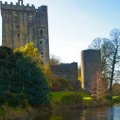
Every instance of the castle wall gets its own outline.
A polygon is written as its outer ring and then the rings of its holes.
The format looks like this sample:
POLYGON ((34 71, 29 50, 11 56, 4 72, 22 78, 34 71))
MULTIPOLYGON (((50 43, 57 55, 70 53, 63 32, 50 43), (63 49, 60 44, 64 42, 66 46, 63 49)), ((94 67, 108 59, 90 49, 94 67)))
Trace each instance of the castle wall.
POLYGON ((38 49, 42 56, 43 60, 44 63, 46 64, 49 60, 49 46, 48 23, 47 10, 47 6, 42 6, 37 9, 36 9, 34 5, 31 6, 30 7, 28 3, 26 7, 25 5, 24 7, 23 0, 18 0, 18 4, 17 2, 16 5, 13 5, 12 1, 9 5, 6 1, 5 3, 0 2, 1 4, 2 25, 2 45, 5 46, 12 48, 17 48, 26 44, 27 42, 32 41, 38 49))
POLYGON ((78 68, 77 63, 72 63, 70 64, 65 64, 55 65, 51 67, 51 69, 53 72, 57 77, 65 79, 70 81, 76 91, 77 90, 80 88, 80 81, 78 81, 78 68))
POLYGON ((92 81, 96 75, 101 73, 101 54, 99 50, 93 50, 89 49, 87 50, 83 50, 81 53, 81 70, 82 80, 80 81, 82 81, 81 85, 82 83, 82 88, 89 92, 90 92, 92 85, 92 81))
POLYGON ((44 62, 47 62, 49 58, 49 45, 48 30, 48 19, 47 15, 48 17, 47 12, 47 7, 46 6, 42 6, 38 8, 36 15, 36 22, 37 26, 36 24, 37 29, 36 27, 37 33, 36 31, 37 35, 37 45, 38 49, 41 53, 42 56, 45 60, 45 57, 47 61, 44 62))

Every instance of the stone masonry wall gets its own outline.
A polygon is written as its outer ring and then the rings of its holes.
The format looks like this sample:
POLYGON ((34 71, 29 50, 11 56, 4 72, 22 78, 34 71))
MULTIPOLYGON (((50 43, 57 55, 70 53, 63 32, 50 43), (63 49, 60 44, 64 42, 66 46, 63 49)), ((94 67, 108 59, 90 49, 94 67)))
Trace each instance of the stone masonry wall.
POLYGON ((89 92, 90 92, 92 86, 91 83, 93 79, 96 75, 101 73, 101 55, 100 50, 95 50, 90 49, 86 50, 83 50, 81 53, 81 69, 82 81, 81 85, 82 83, 82 88, 89 92))
POLYGON ((43 61, 45 64, 49 62, 49 42, 48 27, 47 6, 41 6, 36 9, 34 5, 31 5, 31 7, 28 3, 25 7, 23 0, 18 0, 18 1, 15 6, 12 2, 9 5, 7 2, 3 3, 0 0, 0 5, 2 20, 2 45, 5 46, 12 48, 17 48, 26 44, 27 42, 32 41, 38 49, 41 54, 43 61))
POLYGON ((51 67, 52 70, 55 75, 60 78, 63 78, 70 81, 75 89, 79 89, 80 83, 78 80, 78 68, 77 63, 72 63, 70 64, 65 64, 55 65, 51 67))

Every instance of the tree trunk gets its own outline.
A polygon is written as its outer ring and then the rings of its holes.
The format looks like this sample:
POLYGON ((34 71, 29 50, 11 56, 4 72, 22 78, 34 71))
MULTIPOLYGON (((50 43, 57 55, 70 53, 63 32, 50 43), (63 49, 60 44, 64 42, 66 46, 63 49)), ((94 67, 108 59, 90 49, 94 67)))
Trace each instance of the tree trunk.
POLYGON ((115 67, 117 54, 117 50, 116 48, 115 53, 113 57, 112 67, 111 72, 110 83, 109 92, 112 97, 112 88, 114 75, 115 67))

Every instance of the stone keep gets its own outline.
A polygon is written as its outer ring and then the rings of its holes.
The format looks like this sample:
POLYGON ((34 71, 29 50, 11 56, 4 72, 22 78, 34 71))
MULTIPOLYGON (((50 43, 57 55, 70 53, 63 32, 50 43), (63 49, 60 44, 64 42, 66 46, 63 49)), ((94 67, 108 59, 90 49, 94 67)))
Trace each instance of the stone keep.
POLYGON ((90 92, 92 86, 91 83, 93 79, 96 75, 97 74, 101 73, 101 54, 99 50, 95 50, 89 49, 87 50, 83 50, 81 53, 81 71, 82 81, 81 85, 82 83, 82 88, 89 92, 90 92))
POLYGON ((38 49, 43 59, 44 64, 48 62, 49 60, 49 46, 48 27, 48 21, 47 10, 47 6, 42 6, 37 8, 39 9, 36 9, 34 5, 31 6, 30 7, 28 3, 26 6, 23 4, 23 0, 18 0, 18 4, 17 2, 16 5, 13 5, 12 1, 9 5, 7 2, 3 3, 0 1, 1 14, 2 18, 2 45, 5 46, 12 48, 17 48, 26 44, 27 42, 32 41, 38 49))

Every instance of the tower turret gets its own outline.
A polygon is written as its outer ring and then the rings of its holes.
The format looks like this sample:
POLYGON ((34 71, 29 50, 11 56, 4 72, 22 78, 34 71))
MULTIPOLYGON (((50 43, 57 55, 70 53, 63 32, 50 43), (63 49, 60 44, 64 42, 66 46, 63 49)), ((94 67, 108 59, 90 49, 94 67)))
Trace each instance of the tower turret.
POLYGON ((34 5, 31 5, 27 4, 26 7, 23 3, 23 0, 18 0, 18 2, 14 6, 12 2, 9 5, 6 1, 4 4, 1 2, 0 1, 1 6, 2 24, 2 45, 5 46, 12 48, 17 48, 26 44, 27 42, 32 41, 38 49, 43 58, 43 62, 46 63, 49 61, 49 46, 48 27, 48 23, 47 10, 47 6, 42 6, 37 8, 39 9, 36 9, 34 5))

